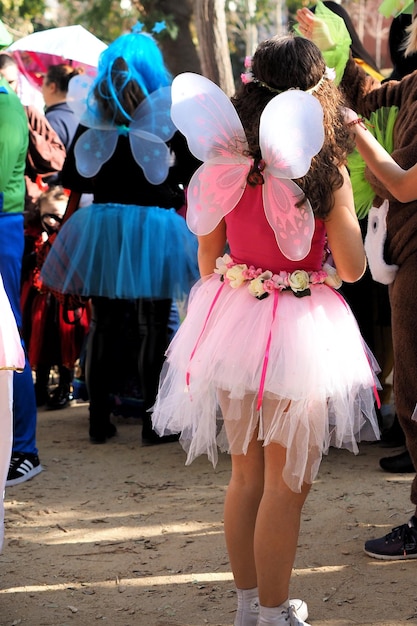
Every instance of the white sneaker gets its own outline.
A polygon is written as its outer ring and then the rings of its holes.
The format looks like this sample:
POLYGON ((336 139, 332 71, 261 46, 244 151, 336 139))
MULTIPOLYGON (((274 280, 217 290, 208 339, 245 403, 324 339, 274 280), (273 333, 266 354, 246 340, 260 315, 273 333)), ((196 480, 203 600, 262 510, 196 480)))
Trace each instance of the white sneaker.
MULTIPOLYGON (((294 611, 298 618, 303 621, 308 618, 308 608, 306 602, 300 599, 290 599, 289 602, 290 606, 293 607, 294 611)), ((259 613, 259 601, 256 599, 251 603, 250 608, 251 613, 255 616, 259 613)), ((238 620, 234 623, 238 622, 238 620)))
POLYGON ((290 600, 290 606, 288 610, 288 620, 285 621, 289 621, 288 622, 288 626, 311 626, 308 624, 302 619, 295 609, 295 608, 291 603, 292 601, 290 600))
POLYGON ((304 621, 308 618, 308 608, 307 603, 300 599, 290 599, 289 601, 290 605, 294 610, 299 620, 304 621))
POLYGON ((263 609, 260 606, 260 611, 276 611, 276 614, 272 618, 270 614, 268 617, 260 615, 256 626, 261 626, 265 624, 274 624, 274 626, 311 626, 303 619, 307 619, 308 611, 306 603, 298 599, 290 600, 290 605, 287 609, 284 605, 281 605, 275 609, 263 609), (297 607, 300 612, 298 613, 295 607, 297 607))

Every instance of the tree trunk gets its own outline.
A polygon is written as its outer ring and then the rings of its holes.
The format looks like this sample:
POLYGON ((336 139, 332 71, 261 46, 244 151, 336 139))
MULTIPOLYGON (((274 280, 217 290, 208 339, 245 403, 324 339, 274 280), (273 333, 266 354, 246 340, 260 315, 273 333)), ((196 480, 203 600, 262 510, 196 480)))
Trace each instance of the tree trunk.
POLYGON ((234 93, 235 89, 233 78, 232 67, 228 45, 226 26, 225 5, 225 0, 195 0, 195 20, 197 31, 200 58, 203 75, 210 79, 222 88, 224 92, 230 96, 234 93))
POLYGON ((165 61, 168 67, 174 76, 182 72, 188 71, 197 73, 201 73, 201 65, 197 50, 192 38, 191 28, 194 0, 160 0, 157 8, 167 15, 172 15, 178 28, 178 37, 174 40, 168 37, 163 38, 160 45, 163 52, 165 61))

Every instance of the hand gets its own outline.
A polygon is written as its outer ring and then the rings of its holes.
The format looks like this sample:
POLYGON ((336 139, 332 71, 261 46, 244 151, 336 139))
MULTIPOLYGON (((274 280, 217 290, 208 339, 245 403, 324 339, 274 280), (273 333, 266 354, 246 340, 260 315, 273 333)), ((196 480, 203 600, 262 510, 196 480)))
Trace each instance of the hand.
POLYGON ((358 118, 358 114, 354 111, 351 109, 347 107, 343 107, 342 110, 343 112, 345 125, 349 125, 349 123, 354 121, 358 118))
POLYGON ((334 47, 335 43, 331 37, 327 24, 306 7, 297 10, 297 17, 299 29, 301 34, 315 43, 321 51, 325 51, 334 47))

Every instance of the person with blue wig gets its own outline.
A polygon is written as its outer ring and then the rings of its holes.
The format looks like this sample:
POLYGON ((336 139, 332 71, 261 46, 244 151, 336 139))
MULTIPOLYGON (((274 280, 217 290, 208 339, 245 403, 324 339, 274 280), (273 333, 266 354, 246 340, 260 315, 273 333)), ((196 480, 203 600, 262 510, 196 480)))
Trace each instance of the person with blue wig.
POLYGON ((178 440, 177 436, 159 437, 152 429, 149 409, 153 406, 157 392, 159 375, 168 341, 168 322, 172 301, 185 299, 197 276, 197 243, 178 211, 185 203, 185 188, 199 163, 189 152, 185 139, 175 127, 170 117, 172 76, 152 35, 140 32, 142 24, 137 24, 131 33, 120 36, 100 56, 97 75, 94 79, 80 75, 70 81, 67 101, 81 120, 62 172, 63 185, 76 193, 93 193, 93 203, 74 212, 60 230, 42 270, 42 280, 48 286, 61 292, 92 298, 92 324, 87 345, 86 380, 90 403, 89 434, 91 442, 104 443, 116 434, 116 427, 110 420, 111 408, 110 391, 121 321, 126 307, 134 306, 137 344, 131 346, 138 354, 138 372, 145 410, 142 433, 142 444, 149 445, 178 440))

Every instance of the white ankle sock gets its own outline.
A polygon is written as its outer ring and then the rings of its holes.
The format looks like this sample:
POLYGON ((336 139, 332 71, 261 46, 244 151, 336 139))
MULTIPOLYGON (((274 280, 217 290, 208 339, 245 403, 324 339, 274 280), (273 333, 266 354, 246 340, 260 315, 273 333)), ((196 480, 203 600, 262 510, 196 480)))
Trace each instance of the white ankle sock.
POLYGON ((258 587, 250 589, 237 589, 237 594, 238 606, 234 626, 257 626, 259 612, 258 587))
POLYGON ((277 607, 265 607, 260 605, 259 610, 259 616, 257 626, 284 626, 288 622, 288 617, 289 601, 287 601, 277 607), (287 622, 286 623, 285 618, 287 618, 287 622))

